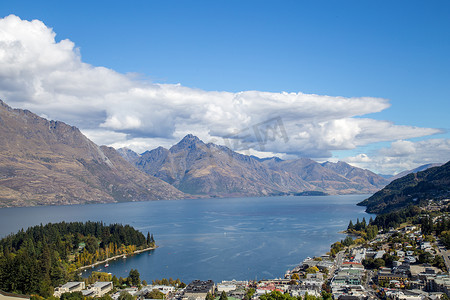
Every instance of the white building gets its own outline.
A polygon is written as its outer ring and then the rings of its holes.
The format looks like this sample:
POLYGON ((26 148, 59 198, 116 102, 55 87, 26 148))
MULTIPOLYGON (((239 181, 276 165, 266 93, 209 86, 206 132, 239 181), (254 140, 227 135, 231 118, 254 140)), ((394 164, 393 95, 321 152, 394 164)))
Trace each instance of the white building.
POLYGON ((84 288, 85 290, 85 283, 83 282, 69 282, 59 287, 57 287, 54 292, 54 296, 59 298, 63 293, 69 293, 73 292, 82 291, 84 288))
POLYGON ((91 297, 97 296, 95 297, 101 297, 106 294, 113 289, 113 283, 111 282, 95 282, 94 284, 90 286, 87 290, 83 291, 83 295, 91 297))

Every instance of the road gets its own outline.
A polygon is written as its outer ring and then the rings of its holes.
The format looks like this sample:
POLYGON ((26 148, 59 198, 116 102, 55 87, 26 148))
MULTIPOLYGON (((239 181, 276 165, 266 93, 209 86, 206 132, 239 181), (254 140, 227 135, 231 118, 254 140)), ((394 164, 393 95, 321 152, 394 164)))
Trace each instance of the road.
POLYGON ((447 270, 448 272, 450 269, 450 261, 449 254, 450 256, 450 251, 445 248, 442 243, 439 239, 436 239, 436 244, 437 242, 439 254, 443 256, 444 260, 447 270))
POLYGON ((331 279, 334 275, 335 271, 339 269, 342 266, 343 262, 344 255, 344 251, 341 251, 337 253, 335 259, 335 263, 334 265, 329 271, 328 279, 331 279))

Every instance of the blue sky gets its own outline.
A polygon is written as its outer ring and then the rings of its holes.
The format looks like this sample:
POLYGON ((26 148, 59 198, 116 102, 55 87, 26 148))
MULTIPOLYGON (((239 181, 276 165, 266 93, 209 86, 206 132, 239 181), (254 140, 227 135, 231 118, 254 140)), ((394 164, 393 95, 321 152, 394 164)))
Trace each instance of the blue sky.
MULTIPOLYGON (((449 160, 449 135, 450 49, 450 2, 446 1, 357 1, 136 1, 130 2, 114 1, 3 1, 0 5, 0 18, 13 14, 23 21, 40 20, 56 34, 56 43, 68 39, 74 44, 73 49, 83 63, 93 67, 104 67, 141 84, 168 84, 167 88, 178 83, 187 89, 176 93, 197 94, 195 104, 205 108, 210 100, 197 100, 201 97, 210 98, 213 91, 235 93, 244 91, 301 93, 349 99, 368 97, 379 105, 372 109, 356 109, 347 115, 317 121, 322 130, 309 129, 306 123, 295 129, 295 116, 278 115, 287 123, 292 144, 281 146, 273 143, 255 154, 268 155, 273 154, 286 157, 307 156, 320 160, 341 159, 375 171, 393 173, 424 163, 449 160), (381 126, 380 131, 392 130, 392 138, 376 133, 358 139, 361 133, 348 134, 354 137, 341 143, 329 140, 303 147, 306 142, 301 138, 308 135, 312 141, 314 134, 333 135, 323 123, 339 120, 371 119, 371 123, 354 130, 346 127, 340 131, 359 132, 380 125, 374 121, 389 121, 397 127, 381 126), (380 99, 387 99, 389 104, 383 106, 380 99), (430 129, 412 132, 415 127, 430 129), (298 132, 304 132, 295 144, 298 132), (430 148, 440 150, 430 155, 430 148), (389 162, 382 159, 391 155, 389 162), (400 125, 409 126, 406 131, 400 125)), ((75 101, 79 115, 69 115, 70 109, 62 109, 62 100, 69 107, 68 98, 81 97, 77 94, 58 96, 49 104, 33 94, 30 101, 19 99, 19 91, 15 94, 3 93, 0 97, 14 107, 28 108, 42 115, 63 120, 79 127, 96 142, 128 147, 140 151, 160 144, 170 146, 185 133, 181 127, 207 140, 219 142, 226 133, 213 127, 223 127, 228 119, 239 130, 278 114, 273 101, 258 103, 258 95, 248 98, 272 113, 264 115, 256 108, 242 111, 241 126, 228 117, 218 117, 230 111, 220 106, 199 113, 206 115, 212 111, 217 111, 217 125, 212 118, 191 123, 178 121, 189 108, 180 104, 180 110, 160 116, 150 125, 145 121, 132 119, 138 114, 130 111, 125 117, 118 114, 126 108, 110 111, 96 106, 96 110, 75 101), (81 113, 90 114, 89 109, 98 117, 84 121, 81 113), (170 128, 159 128, 161 120, 174 123, 170 128), (146 125, 155 127, 152 131, 138 127, 146 125)), ((156 106, 163 112, 178 104, 175 99, 169 107, 156 106)), ((160 98, 139 102, 139 107, 146 107, 145 101, 155 104, 160 98)), ((317 116, 329 113, 317 109, 317 116)), ((217 96, 216 102, 228 101, 217 96)), ((118 100, 104 100, 110 104, 118 100)), ((321 97, 316 104, 323 105, 321 97)), ((152 114, 142 117, 153 118, 152 114)))

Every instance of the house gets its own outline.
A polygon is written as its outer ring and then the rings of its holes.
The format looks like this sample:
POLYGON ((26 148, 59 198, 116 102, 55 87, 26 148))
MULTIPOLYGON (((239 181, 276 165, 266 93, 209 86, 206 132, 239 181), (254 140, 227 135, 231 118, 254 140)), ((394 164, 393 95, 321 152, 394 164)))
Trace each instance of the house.
POLYGON ((324 260, 320 261, 317 265, 317 267, 320 271, 324 271, 325 269, 330 270, 334 265, 334 261, 324 260))
POLYGON ((363 286, 359 285, 354 286, 348 285, 347 286, 343 286, 333 287, 332 294, 333 292, 333 298, 336 299, 365 299, 366 295, 366 292, 363 286), (357 298, 346 298, 348 297, 359 297, 357 298))
POLYGON ((422 242, 421 247, 422 250, 428 249, 432 248, 432 246, 430 242, 422 242))
POLYGON ((383 258, 383 255, 387 252, 384 250, 380 250, 379 252, 378 250, 374 257, 374 259, 383 258))
POLYGON ((143 296, 147 293, 141 293, 142 289, 140 292, 138 288, 134 287, 131 288, 127 288, 119 290, 112 295, 111 296, 112 299, 117 300, 122 292, 125 292, 131 295, 132 296, 137 298, 141 296, 143 296))
POLYGON ((313 290, 320 291, 321 288, 324 282, 325 281, 321 278, 308 278, 303 280, 302 280, 300 285, 303 289, 308 290, 313 290))
POLYGON ((365 260, 366 254, 366 249, 364 248, 360 249, 358 249, 354 251, 353 252, 353 261, 356 262, 361 263, 364 258, 365 260))
POLYGON ((224 291, 227 293, 236 289, 237 288, 236 284, 228 284, 221 283, 217 284, 217 291, 220 293, 224 291))
POLYGON ((416 258, 413 256, 406 256, 405 258, 405 262, 411 263, 415 263, 416 262, 416 258))
POLYGON ((217 290, 220 294, 223 290, 224 291, 228 294, 231 291, 233 291, 239 288, 246 288, 248 284, 248 282, 246 281, 239 281, 234 280, 230 281, 222 281, 222 282, 217 284, 216 287, 217 290))
POLYGON ((290 291, 290 295, 293 297, 297 297, 299 296, 304 297, 307 293, 309 296, 320 297, 320 292, 314 289, 310 290, 311 289, 298 288, 300 289, 293 289, 290 291))
POLYGON ((198 280, 194 280, 194 281, 190 283, 186 286, 183 299, 205 299, 208 292, 212 294, 214 293, 215 283, 211 280, 204 281, 198 280))
POLYGON ((416 226, 407 226, 405 227, 404 228, 405 233, 406 232, 410 232, 416 230, 416 226))
POLYGON ((405 252, 401 250, 397 250, 396 253, 396 255, 400 258, 406 257, 405 256, 405 252))
POLYGON ((143 286, 141 290, 139 291, 139 295, 144 295, 150 292, 155 289, 156 289, 163 293, 167 295, 168 293, 176 291, 174 286, 160 285, 145 285, 147 286, 143 286))

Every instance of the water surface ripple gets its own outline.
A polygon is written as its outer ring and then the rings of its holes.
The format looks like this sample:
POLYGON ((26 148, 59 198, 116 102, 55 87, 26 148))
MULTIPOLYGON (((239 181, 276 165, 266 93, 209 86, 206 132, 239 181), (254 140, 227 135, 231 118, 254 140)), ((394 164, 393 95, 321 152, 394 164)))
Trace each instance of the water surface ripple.
POLYGON ((321 255, 328 251, 331 243, 344 238, 339 232, 345 229, 350 219, 371 217, 355 204, 368 197, 365 195, 345 195, 339 196, 227 198, 221 199, 206 199, 136 202, 109 204, 15 208, 0 209, 0 237, 24 228, 42 223, 65 221, 102 221, 106 223, 116 223, 129 224, 146 234, 148 231, 153 233, 159 248, 153 251, 110 262, 110 267, 100 266, 94 270, 100 269, 126 278, 130 269, 138 269, 142 279, 179 278, 186 282, 197 279, 229 280, 233 279, 242 280, 282 277, 285 271, 293 267, 308 256, 321 255))

